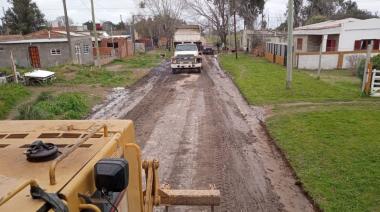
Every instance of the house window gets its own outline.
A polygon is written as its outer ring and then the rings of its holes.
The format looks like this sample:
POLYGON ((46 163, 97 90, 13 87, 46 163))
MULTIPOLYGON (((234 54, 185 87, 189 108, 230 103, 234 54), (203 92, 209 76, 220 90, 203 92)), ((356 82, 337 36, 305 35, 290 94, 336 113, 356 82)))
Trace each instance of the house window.
POLYGON ((108 42, 107 45, 107 47, 114 48, 112 47, 117 48, 118 48, 118 43, 117 42, 111 43, 113 42, 108 42))
POLYGON ((367 50, 368 46, 368 45, 372 43, 373 46, 373 50, 379 50, 380 44, 380 40, 356 40, 354 44, 354 50, 367 50))
POLYGON ((80 45, 75 45, 75 54, 77 55, 81 54, 81 52, 80 45))
POLYGON ((297 50, 302 50, 303 48, 303 39, 302 38, 298 38, 297 41, 297 50))
POLYGON ((52 48, 54 49, 50 49, 51 56, 52 55, 61 55, 61 49, 52 48))
POLYGON ((327 46, 326 51, 330 52, 335 51, 336 51, 336 40, 327 40, 327 46))
POLYGON ((89 45, 85 44, 83 47, 83 52, 84 54, 88 54, 89 52, 89 45))

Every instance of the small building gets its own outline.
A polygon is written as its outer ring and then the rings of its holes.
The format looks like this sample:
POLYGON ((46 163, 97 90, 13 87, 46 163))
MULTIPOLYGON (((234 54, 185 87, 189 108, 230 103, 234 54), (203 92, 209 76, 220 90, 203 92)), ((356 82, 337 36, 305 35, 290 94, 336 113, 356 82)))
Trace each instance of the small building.
MULTIPOLYGON (((115 36, 111 36, 101 37, 100 40, 99 44, 100 50, 100 55, 104 56, 105 55, 115 56, 119 58, 125 58, 131 56, 133 56, 133 45, 132 40, 129 35, 113 35, 115 36)), ((94 55, 96 55, 95 52, 94 50, 94 55)))
POLYGON ((94 62, 92 50, 92 46, 91 37, 84 35, 75 33, 71 33, 71 46, 69 46, 65 32, 44 30, 26 35, 19 39, 15 40, 0 41, 0 67, 7 67, 11 66, 10 55, 12 51, 16 65, 23 67, 29 67, 40 68, 54 66, 70 62, 69 48, 71 48, 73 59, 72 63, 79 64, 93 64, 94 62))
POLYGON ((257 46, 264 47, 265 43, 281 43, 286 42, 287 36, 287 34, 283 32, 274 31, 268 30, 243 30, 242 32, 242 36, 240 42, 241 51, 242 50, 252 52, 257 46))
POLYGON ((296 55, 296 64, 298 68, 313 69, 318 69, 319 53, 321 49, 323 55, 322 58, 323 61, 322 66, 323 69, 333 69, 350 68, 350 58, 354 56, 360 55, 364 56, 367 48, 371 42, 373 46, 373 55, 380 54, 380 18, 376 18, 363 20, 352 18, 346 18, 348 19, 336 20, 332 20, 315 24, 299 27, 294 30, 294 47, 296 55))

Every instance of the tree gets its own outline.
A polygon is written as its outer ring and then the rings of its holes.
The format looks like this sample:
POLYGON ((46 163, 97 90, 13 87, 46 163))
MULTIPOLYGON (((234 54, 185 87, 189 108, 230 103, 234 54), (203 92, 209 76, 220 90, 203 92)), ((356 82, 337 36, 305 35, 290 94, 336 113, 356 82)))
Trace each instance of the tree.
POLYGON ((303 4, 303 0, 294 0, 294 26, 297 27, 301 26, 303 23, 302 12, 303 4))
POLYGON ((369 11, 359 9, 357 4, 355 1, 349 0, 348 1, 344 1, 340 2, 338 10, 335 15, 334 15, 330 18, 335 19, 342 19, 350 17, 354 18, 363 19, 375 18, 378 17, 377 14, 374 14, 369 11))
MULTIPOLYGON (((59 27, 61 27, 65 26, 65 16, 58 16, 55 20, 57 23, 59 27)), ((72 19, 70 18, 68 18, 69 24, 70 25, 72 25, 74 23, 72 19)))
POLYGON ((265 2, 265 0, 230 0, 230 4, 232 8, 233 7, 235 6, 240 17, 244 18, 244 24, 247 29, 253 29, 254 27, 255 22, 258 15, 263 13, 265 2))
POLYGON ((11 34, 26 34, 46 28, 46 21, 44 18, 44 14, 42 14, 38 7, 35 3, 30 0, 9 0, 9 2, 12 6, 7 10, 3 18, 5 24, 9 29, 11 34))
POLYGON ((118 30, 125 30, 126 28, 125 24, 123 24, 125 23, 121 21, 115 25, 115 29, 118 30))
POLYGON ((176 26, 178 26, 178 24, 182 23, 181 19, 181 15, 183 11, 185 8, 185 1, 183 0, 145 0, 145 2, 144 6, 150 10, 154 17, 158 18, 159 19, 161 24, 160 24, 163 29, 163 33, 169 38, 173 36, 175 31, 176 26))
POLYGON ((325 16, 317 15, 312 17, 311 17, 307 20, 305 24, 307 25, 314 24, 326 21, 329 19, 325 16))
POLYGON ((335 20, 347 18, 351 18, 366 19, 370 18, 379 17, 377 15, 365 10, 359 9, 357 3, 352 0, 308 0, 308 5, 304 7, 302 12, 305 21, 309 22, 315 22, 316 18, 314 17, 320 17, 324 16, 327 19, 333 19, 335 20), (309 20, 313 18, 315 20, 309 20))
POLYGON ((227 42, 228 27, 229 19, 229 4, 228 0, 188 0, 187 3, 190 9, 196 13, 199 17, 200 16, 204 18, 198 20, 201 25, 210 27, 216 32, 219 37, 221 42, 226 44, 227 42))
POLYGON ((83 22, 83 26, 86 26, 87 30, 92 31, 93 29, 93 22, 92 21, 88 21, 84 23, 83 22))

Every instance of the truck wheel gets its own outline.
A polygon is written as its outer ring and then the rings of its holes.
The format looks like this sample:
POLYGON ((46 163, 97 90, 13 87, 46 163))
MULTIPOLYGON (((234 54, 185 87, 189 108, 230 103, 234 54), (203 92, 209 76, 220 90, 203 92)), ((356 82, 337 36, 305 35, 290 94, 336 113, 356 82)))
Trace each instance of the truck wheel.
POLYGON ((177 69, 173 68, 172 69, 172 74, 177 74, 177 69))

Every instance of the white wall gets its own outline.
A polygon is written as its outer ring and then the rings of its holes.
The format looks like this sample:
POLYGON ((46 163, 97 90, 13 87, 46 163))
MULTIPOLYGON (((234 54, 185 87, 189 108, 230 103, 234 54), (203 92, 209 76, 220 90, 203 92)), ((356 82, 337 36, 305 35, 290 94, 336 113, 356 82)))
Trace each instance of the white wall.
MULTIPOLYGON (((366 56, 366 53, 354 53, 356 54, 352 53, 354 54, 345 54, 343 60, 342 68, 345 69, 347 69, 352 68, 350 62, 349 63, 349 58, 353 55, 357 55, 363 58, 367 57, 366 56)), ((380 54, 380 53, 373 53, 372 52, 371 57, 377 56, 376 55, 380 54)))
MULTIPOLYGON (((315 54, 317 55, 299 55, 298 62, 298 68, 301 69, 308 69, 313 70, 318 69, 319 63, 319 55, 315 54)), ((322 69, 336 69, 337 67, 339 54, 327 54, 326 55, 322 55, 322 69)))
POLYGON ((372 39, 380 39, 380 18, 376 18, 378 19, 370 19, 358 21, 347 23, 344 24, 341 31, 339 43, 339 47, 338 51, 353 51, 354 49, 355 40, 372 39))

